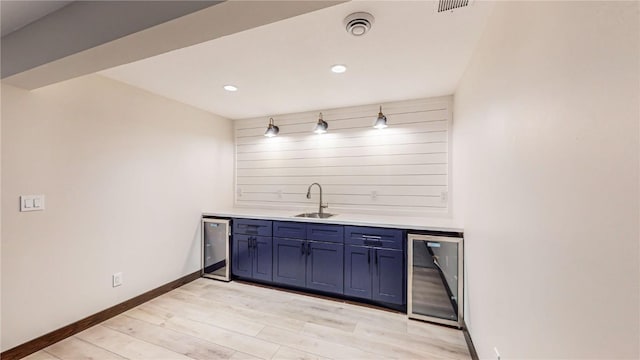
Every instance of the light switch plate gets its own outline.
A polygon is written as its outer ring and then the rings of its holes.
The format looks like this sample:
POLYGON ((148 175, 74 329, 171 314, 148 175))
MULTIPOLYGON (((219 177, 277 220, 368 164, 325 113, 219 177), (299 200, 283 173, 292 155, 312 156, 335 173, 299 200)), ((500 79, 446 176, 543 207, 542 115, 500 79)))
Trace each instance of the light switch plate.
POLYGON ((117 287, 122 285, 123 281, 123 276, 122 272, 117 272, 119 273, 114 273, 112 276, 112 287, 117 287))
POLYGON ((45 195, 24 195, 20 197, 20 212, 35 211, 41 211, 45 209, 45 195))

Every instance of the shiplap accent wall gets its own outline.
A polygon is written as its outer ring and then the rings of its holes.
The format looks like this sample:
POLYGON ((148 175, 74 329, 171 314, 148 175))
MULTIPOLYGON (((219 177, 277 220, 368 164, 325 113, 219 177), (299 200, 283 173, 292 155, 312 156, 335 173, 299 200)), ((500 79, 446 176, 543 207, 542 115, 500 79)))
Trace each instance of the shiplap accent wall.
POLYGON ((377 117, 379 104, 346 108, 323 110, 324 119, 329 123, 328 132, 320 135, 312 133, 320 111, 272 116, 280 130, 278 137, 268 138, 263 136, 270 116, 235 121, 236 153, 236 184, 235 205, 240 206, 312 210, 317 211, 318 189, 314 186, 311 200, 306 199, 307 187, 315 181, 323 186, 324 201, 330 205, 326 211, 333 213, 354 212, 409 215, 432 214, 447 214, 449 206, 449 155, 452 96, 381 104, 390 126, 385 129, 373 129, 373 123, 377 117))

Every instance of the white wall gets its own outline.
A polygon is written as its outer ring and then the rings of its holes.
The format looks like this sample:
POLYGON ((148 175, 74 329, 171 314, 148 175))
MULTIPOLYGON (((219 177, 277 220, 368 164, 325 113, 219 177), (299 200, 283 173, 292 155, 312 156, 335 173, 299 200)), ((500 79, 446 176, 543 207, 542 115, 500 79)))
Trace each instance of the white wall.
POLYGON ((2 154, 2 113, 1 115, 2 104, 1 100, 3 91, 0 85, 0 352, 5 349, 2 346, 2 337, 3 331, 2 329, 3 317, 1 309, 2 309, 2 262, 3 264, 2 255, 2 208, 1 204, 3 198, 1 188, 2 190, 2 168, 1 164, 2 154))
POLYGON ((492 347, 497 346, 503 359, 526 358, 639 358, 639 119, 639 2, 498 2, 484 34, 455 95, 454 118, 454 187, 456 194, 455 213, 464 220, 469 302, 467 321, 481 358, 496 359, 492 347))
POLYGON ((86 76, 30 92, 2 84, 2 350, 5 350, 197 270, 200 265, 199 217, 202 210, 216 206, 231 206, 233 181, 233 132, 231 121, 99 76, 86 76), (18 208, 20 194, 45 194, 46 210, 42 212, 19 213, 18 208), (120 271, 124 273, 124 286, 111 288, 111 274, 120 271))
POLYGON ((452 96, 443 97, 322 110, 323 116, 329 127, 326 134, 313 134, 319 115, 317 111, 273 116, 275 124, 281 129, 277 137, 268 138, 264 136, 269 117, 235 120, 236 148, 236 205, 317 211, 318 201, 316 188, 311 199, 305 197, 309 185, 315 181, 323 186, 323 200, 329 204, 328 212, 365 212, 402 215, 448 215, 449 154, 452 96), (372 127, 379 113, 379 105, 383 105, 383 112, 387 118, 388 128, 376 129, 372 127))

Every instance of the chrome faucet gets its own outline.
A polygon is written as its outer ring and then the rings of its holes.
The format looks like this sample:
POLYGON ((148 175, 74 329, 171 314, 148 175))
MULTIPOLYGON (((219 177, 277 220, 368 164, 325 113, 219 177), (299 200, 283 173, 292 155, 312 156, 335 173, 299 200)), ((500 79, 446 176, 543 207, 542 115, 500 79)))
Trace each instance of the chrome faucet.
POLYGON ((319 189, 319 209, 318 213, 321 215, 323 214, 323 210, 324 208, 328 208, 328 204, 323 204, 322 201, 322 188, 320 184, 316 182, 313 182, 308 188, 307 194, 306 195, 307 199, 311 199, 311 189, 313 185, 317 185, 319 189))

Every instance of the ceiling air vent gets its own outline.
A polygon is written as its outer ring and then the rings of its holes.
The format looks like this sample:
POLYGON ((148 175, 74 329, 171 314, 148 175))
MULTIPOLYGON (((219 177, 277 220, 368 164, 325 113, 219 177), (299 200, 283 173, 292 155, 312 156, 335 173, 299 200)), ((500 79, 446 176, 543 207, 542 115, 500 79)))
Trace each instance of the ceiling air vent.
POLYGON ((374 21, 374 17, 370 14, 365 12, 357 12, 349 15, 344 19, 344 22, 347 32, 354 36, 361 36, 369 31, 374 21))
POLYGON ((469 6, 470 4, 473 0, 439 0, 438 4, 438 8, 437 12, 442 12, 449 11, 460 8, 469 6))

